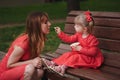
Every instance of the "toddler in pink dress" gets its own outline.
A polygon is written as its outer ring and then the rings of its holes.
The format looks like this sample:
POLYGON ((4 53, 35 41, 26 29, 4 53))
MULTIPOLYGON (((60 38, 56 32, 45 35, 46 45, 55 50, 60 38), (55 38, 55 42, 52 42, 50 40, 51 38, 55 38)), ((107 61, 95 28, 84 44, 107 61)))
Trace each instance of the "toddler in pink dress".
POLYGON ((46 64, 47 64, 49 68, 58 73, 61 75, 63 75, 64 74, 66 69, 69 67, 76 68, 85 67, 92 68, 96 69, 96 68, 100 67, 103 61, 103 56, 99 48, 98 47, 99 41, 97 39, 92 33, 94 25, 94 22, 91 14, 89 11, 85 11, 87 12, 81 14, 74 18, 76 19, 74 20, 75 24, 74 27, 76 32, 75 34, 70 36, 66 34, 62 31, 61 30, 59 27, 55 27, 55 31, 57 32, 59 38, 63 41, 69 43, 73 43, 70 45, 72 49, 72 51, 64 53, 64 54, 59 57, 52 60, 53 61, 46 60, 48 59, 43 59, 46 64))

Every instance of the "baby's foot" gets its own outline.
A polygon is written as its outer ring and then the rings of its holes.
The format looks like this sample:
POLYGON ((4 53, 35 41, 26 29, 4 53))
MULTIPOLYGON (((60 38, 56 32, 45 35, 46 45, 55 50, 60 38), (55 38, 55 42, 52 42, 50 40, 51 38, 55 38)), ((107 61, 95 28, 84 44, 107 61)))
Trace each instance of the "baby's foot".
POLYGON ((51 69, 55 72, 62 76, 63 76, 65 72, 66 66, 60 65, 58 66, 50 66, 50 70, 51 69))
POLYGON ((54 65, 56 64, 52 61, 50 61, 44 58, 42 58, 43 62, 43 65, 44 63, 47 67, 53 65, 54 65))

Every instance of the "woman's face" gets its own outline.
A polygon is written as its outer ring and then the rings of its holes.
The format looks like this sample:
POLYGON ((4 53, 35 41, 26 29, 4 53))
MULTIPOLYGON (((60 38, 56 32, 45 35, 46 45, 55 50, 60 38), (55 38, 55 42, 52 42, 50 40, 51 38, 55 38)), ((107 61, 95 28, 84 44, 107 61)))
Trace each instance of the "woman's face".
POLYGON ((41 25, 41 27, 44 34, 48 34, 50 32, 50 28, 51 24, 46 17, 44 21, 41 25))

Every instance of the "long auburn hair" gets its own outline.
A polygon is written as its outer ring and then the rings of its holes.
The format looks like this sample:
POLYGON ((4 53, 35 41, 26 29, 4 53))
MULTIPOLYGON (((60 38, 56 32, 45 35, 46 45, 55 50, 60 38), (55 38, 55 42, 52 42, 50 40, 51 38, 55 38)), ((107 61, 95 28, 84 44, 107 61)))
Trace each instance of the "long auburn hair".
POLYGON ((29 49, 31 53, 31 58, 35 58, 35 57, 39 56, 39 55, 41 52, 44 46, 44 43, 46 39, 46 35, 42 32, 41 25, 41 24, 45 22, 45 18, 49 19, 48 18, 48 17, 47 13, 41 12, 35 12, 30 14, 29 14, 26 20, 26 32, 24 33, 28 34, 29 41, 29 45, 30 47, 29 48, 31 49, 29 49))

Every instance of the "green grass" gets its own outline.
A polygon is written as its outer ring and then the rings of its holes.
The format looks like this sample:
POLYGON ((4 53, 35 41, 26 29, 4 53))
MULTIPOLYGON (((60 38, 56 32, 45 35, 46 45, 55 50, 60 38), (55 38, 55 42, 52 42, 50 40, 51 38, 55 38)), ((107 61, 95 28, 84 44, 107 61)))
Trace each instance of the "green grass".
MULTIPOLYGON (((8 49, 13 40, 19 35, 23 32, 24 32, 25 26, 14 26, 16 27, 12 27, 2 28, 0 30, 0 51, 5 51, 5 53, 8 49)), ((53 24, 50 29, 50 32, 47 36, 48 40, 46 41, 45 46, 43 53, 51 51, 54 51, 58 45, 59 45, 60 41, 57 36, 54 30, 55 25, 56 26, 60 26, 63 30, 64 24, 65 23, 56 23, 58 24, 53 24)))
POLYGON ((54 19, 65 18, 66 14, 67 16, 66 6, 64 2, 58 2, 54 3, 51 4, 49 3, 43 4, 36 4, 23 6, 19 6, 5 7, 0 7, 0 24, 16 23, 21 23, 25 22, 25 20, 27 16, 30 12, 36 11, 40 11, 47 12, 50 18, 50 19, 54 19))
POLYGON ((0 30, 0 51, 7 51, 10 44, 19 34, 23 32, 24 27, 22 26, 14 26, 16 27, 12 27, 2 28, 0 30))

